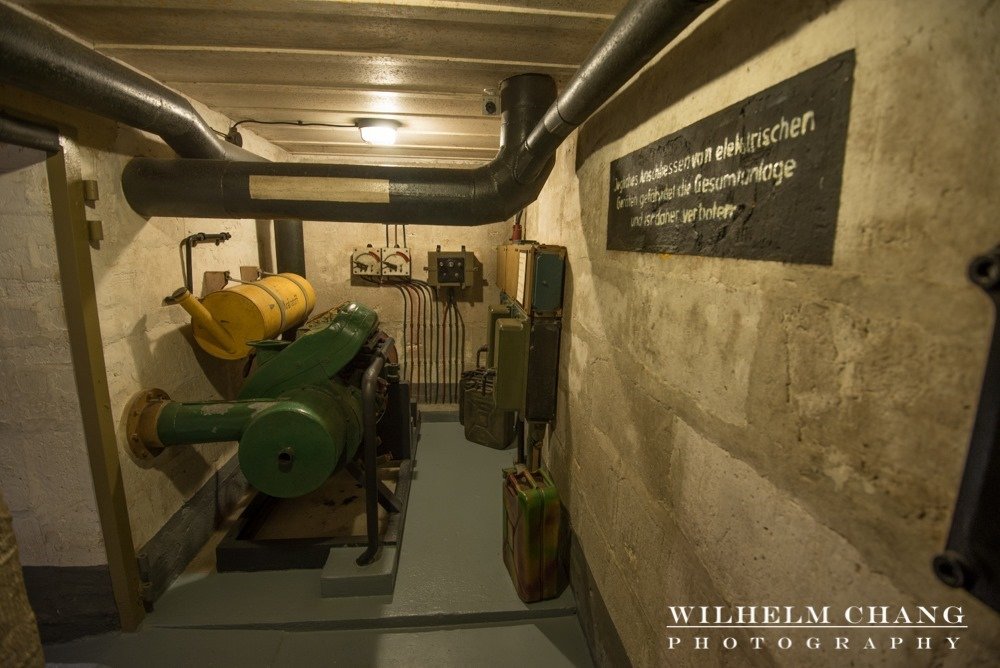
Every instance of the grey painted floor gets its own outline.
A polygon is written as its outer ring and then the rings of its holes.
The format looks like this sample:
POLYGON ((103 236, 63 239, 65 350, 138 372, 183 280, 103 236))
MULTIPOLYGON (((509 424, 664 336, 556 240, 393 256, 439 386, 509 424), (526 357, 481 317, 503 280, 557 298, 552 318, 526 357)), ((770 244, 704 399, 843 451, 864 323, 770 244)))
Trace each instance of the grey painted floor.
POLYGON ((158 602, 139 633, 106 635, 46 648, 47 660, 54 663, 95 663, 112 666, 366 666, 592 666, 576 616, 575 601, 569 589, 557 600, 525 605, 517 597, 501 559, 500 468, 512 462, 512 451, 499 452, 465 442, 457 422, 423 423, 395 590, 392 596, 325 599, 320 596, 319 570, 254 573, 198 574, 182 576, 158 602))

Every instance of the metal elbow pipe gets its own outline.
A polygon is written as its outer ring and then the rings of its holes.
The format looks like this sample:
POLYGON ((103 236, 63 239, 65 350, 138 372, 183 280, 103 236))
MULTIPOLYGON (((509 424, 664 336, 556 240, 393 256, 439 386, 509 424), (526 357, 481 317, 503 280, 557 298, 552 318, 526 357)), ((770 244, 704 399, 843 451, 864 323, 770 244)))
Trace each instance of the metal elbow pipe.
POLYGON ((544 167, 547 156, 551 156, 570 133, 585 121, 668 44, 674 39, 716 0, 632 0, 621 11, 591 51, 559 97, 546 112, 541 122, 534 127, 518 155, 514 176, 520 182, 530 182, 539 176, 544 167))
POLYGON ((85 45, 37 21, 7 5, 0 3, 0 80, 28 91, 157 134, 180 155, 187 157, 238 160, 263 160, 261 158, 219 139, 186 98, 157 82, 97 52, 85 45))
MULTIPOLYGON (((557 96, 555 82, 546 74, 523 74, 503 81, 500 88, 502 118, 500 151, 490 164, 476 169, 409 168, 303 163, 239 163, 222 160, 162 160, 136 157, 126 166, 122 178, 125 195, 133 209, 145 216, 268 218, 294 217, 298 219, 332 221, 458 225, 475 225, 505 220, 536 198, 545 179, 528 184, 519 183, 513 175, 517 157, 528 135, 557 96)), ((541 171, 551 169, 554 156, 550 155, 541 171)))
MULTIPOLYGON (((219 138, 186 98, 163 85, 109 58, 7 5, 0 3, 0 80, 23 89, 157 135, 182 158, 211 159, 247 162, 265 162, 263 158, 219 138)), ((276 223, 277 271, 306 275, 301 221, 284 220, 276 223)), ((59 150, 57 137, 39 144, 46 150, 59 150)), ((21 129, 5 118, 0 124, 4 133, 21 129)), ((42 141, 38 136, 21 141, 42 141)))
POLYGON ((288 217, 327 221, 462 225, 477 225, 505 220, 536 199, 553 165, 555 151, 565 138, 706 9, 715 0, 633 0, 621 11, 557 100, 553 80, 546 75, 528 74, 512 77, 501 84, 502 131, 500 153, 488 164, 475 170, 423 169, 289 163, 243 165, 225 162, 161 161, 145 158, 132 159, 123 174, 123 188, 130 205, 142 215, 202 217, 288 217))

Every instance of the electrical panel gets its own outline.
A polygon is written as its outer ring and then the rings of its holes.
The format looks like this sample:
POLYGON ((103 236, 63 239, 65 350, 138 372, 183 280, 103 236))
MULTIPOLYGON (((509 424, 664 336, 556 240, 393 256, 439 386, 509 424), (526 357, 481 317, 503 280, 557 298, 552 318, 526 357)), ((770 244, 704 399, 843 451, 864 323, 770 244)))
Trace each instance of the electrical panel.
POLYGON ((492 345, 494 361, 498 370, 494 387, 494 394, 497 407, 506 410, 524 411, 530 325, 525 318, 501 318, 496 320, 494 338, 492 345))
POLYGON ((393 248, 387 247, 380 249, 381 259, 381 275, 384 277, 400 277, 409 278, 411 275, 411 257, 409 249, 405 248, 393 248))
POLYGON ((481 280, 481 265, 473 253, 465 250, 464 245, 460 251, 442 251, 439 245, 436 251, 429 252, 427 269, 428 275, 427 283, 433 286, 465 288, 478 285, 481 280))
POLYGON ((497 282, 501 292, 502 304, 490 306, 487 316, 487 366, 495 371, 494 391, 495 405, 504 410, 518 411, 521 417, 529 422, 539 424, 554 420, 556 411, 560 345, 563 311, 563 293, 567 253, 565 247, 523 241, 505 244, 497 247, 497 282))
POLYGON ((370 246, 360 249, 354 249, 351 258, 351 272, 352 276, 365 277, 377 277, 382 275, 382 258, 380 250, 370 246))
POLYGON ((566 247, 539 244, 532 242, 522 242, 499 246, 497 250, 498 284, 502 293, 515 302, 527 313, 555 317, 562 314, 562 298, 566 256, 566 247))

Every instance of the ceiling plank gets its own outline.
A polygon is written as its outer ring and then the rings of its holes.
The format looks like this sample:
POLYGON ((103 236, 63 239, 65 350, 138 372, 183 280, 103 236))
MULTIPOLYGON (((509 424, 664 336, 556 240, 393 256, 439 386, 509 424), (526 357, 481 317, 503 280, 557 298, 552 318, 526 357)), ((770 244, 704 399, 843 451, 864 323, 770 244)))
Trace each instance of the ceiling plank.
MULTIPOLYGON (((365 145, 360 138, 360 132, 355 128, 331 128, 268 126, 253 126, 254 133, 274 143, 346 145, 350 144, 365 145)), ((426 133, 416 132, 404 127, 400 129, 397 135, 397 144, 412 146, 453 146, 460 150, 474 149, 488 151, 495 154, 500 146, 496 135, 475 135, 452 133, 426 133)))
POLYGON ((279 146, 293 153, 307 153, 315 155, 329 155, 331 160, 338 156, 370 156, 374 158, 411 157, 461 159, 478 159, 484 161, 490 161, 496 154, 497 150, 471 149, 460 150, 453 147, 436 147, 402 146, 382 147, 363 144, 350 145, 303 144, 291 142, 282 142, 279 146))
POLYGON ((444 167, 462 169, 474 168, 486 164, 490 160, 480 159, 460 159, 447 157, 381 156, 344 155, 338 156, 332 156, 328 154, 313 154, 304 152, 294 154, 297 161, 329 164, 333 162, 338 164, 394 166, 429 167, 444 167))
MULTIPOLYGON (((251 107, 224 107, 215 107, 217 111, 234 120, 251 119, 270 121, 296 121, 351 125, 356 119, 365 117, 388 118, 400 121, 407 131, 423 134, 453 134, 457 136, 489 136, 495 139, 499 134, 499 122, 494 118, 437 117, 394 113, 384 113, 346 112, 338 110, 297 110, 267 109, 251 107)), ((266 128, 282 128, 286 126, 247 124, 255 133, 266 128)), ((295 132, 301 129, 294 126, 287 126, 289 132, 295 132)))
POLYGON ((392 56, 364 55, 321 55, 309 53, 253 51, 230 49, 195 50, 183 48, 160 51, 124 48, 102 49, 106 54, 119 59, 161 80, 172 84, 191 83, 247 83, 257 85, 331 86, 340 88, 405 92, 456 93, 480 94, 484 89, 496 87, 502 79, 529 71, 551 74, 558 82, 565 82, 571 73, 562 68, 538 66, 526 70, 523 65, 478 63, 462 61, 430 61, 392 56))
POLYGON ((245 109, 249 111, 240 113, 239 118, 255 117, 264 113, 264 120, 309 120, 325 122, 350 122, 355 116, 376 115, 405 115, 419 117, 463 117, 480 122, 484 126, 496 126, 499 122, 499 115, 487 116, 482 113, 482 94, 457 95, 416 94, 379 91, 360 91, 274 85, 169 82, 185 93, 211 107, 219 109, 245 109), (333 111, 341 115, 335 118, 317 116, 317 114, 328 114, 333 111))
POLYGON ((558 17, 549 20, 515 21, 513 16, 472 12, 423 9, 412 17, 403 9, 384 16, 360 15, 352 12, 304 13, 282 9, 302 3, 276 2, 270 11, 252 11, 234 7, 207 9, 46 5, 32 7, 40 15, 56 23, 73 27, 73 31, 100 47, 116 46, 203 46, 375 53, 406 56, 428 56, 508 62, 551 63, 573 66, 581 60, 608 25, 607 20, 558 17))
MULTIPOLYGON (((421 9, 441 12, 461 10, 506 15, 522 15, 536 17, 554 16, 561 17, 589 17, 610 20, 621 10, 627 0, 296 0, 241 0, 238 5, 239 9, 252 10, 267 10, 279 2, 290 10, 298 13, 340 11, 350 8, 354 11, 371 13, 408 11, 421 9)), ((18 0, 18 4, 36 9, 50 6, 127 8, 140 7, 176 9, 210 9, 219 5, 218 1, 204 0, 18 0)))

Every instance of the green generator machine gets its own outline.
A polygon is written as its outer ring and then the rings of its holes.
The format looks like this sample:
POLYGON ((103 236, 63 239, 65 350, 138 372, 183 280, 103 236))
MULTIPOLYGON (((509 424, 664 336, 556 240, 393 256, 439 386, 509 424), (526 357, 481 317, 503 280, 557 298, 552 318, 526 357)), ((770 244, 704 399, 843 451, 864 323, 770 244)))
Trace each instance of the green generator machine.
POLYGON ((154 388, 137 393, 127 408, 126 432, 133 454, 141 460, 151 460, 169 447, 211 442, 238 441, 238 461, 243 472, 252 486, 270 497, 285 498, 303 496, 317 489, 337 470, 361 458, 365 485, 369 550, 357 561, 368 564, 378 552, 377 504, 386 491, 379 488, 376 472, 379 420, 407 424, 394 439, 388 439, 395 459, 409 459, 410 409, 407 387, 400 385, 394 340, 379 329, 377 312, 359 303, 346 303, 309 321, 298 333, 295 341, 271 340, 248 342, 256 352, 255 368, 234 401, 174 402, 164 391, 154 388))

